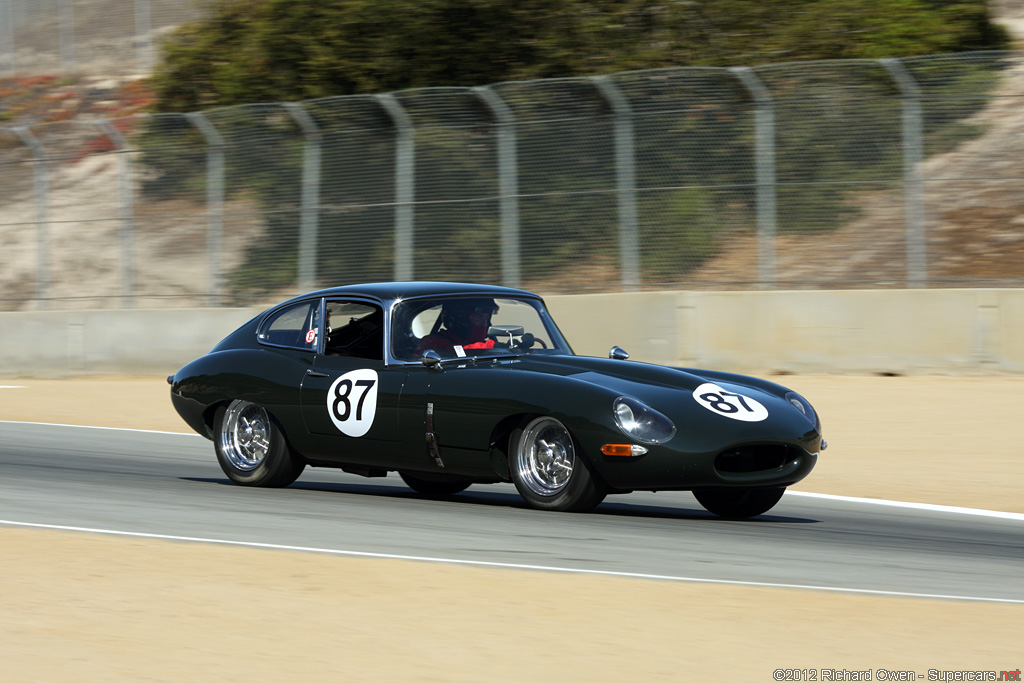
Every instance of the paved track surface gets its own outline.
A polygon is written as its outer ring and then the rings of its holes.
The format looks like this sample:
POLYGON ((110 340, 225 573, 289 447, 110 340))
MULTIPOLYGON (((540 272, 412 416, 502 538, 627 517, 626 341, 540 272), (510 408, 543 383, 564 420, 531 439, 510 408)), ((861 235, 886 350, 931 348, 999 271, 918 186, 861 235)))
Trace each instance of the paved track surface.
POLYGON ((384 554, 691 578, 1024 601, 1024 522, 940 512, 888 508, 861 503, 787 497, 767 515, 745 523, 721 520, 709 515, 686 493, 637 493, 608 499, 595 513, 580 515, 537 512, 524 507, 511 485, 477 486, 449 501, 428 501, 409 490, 393 475, 385 479, 366 479, 328 470, 308 470, 291 488, 277 490, 250 489, 229 484, 214 460, 211 443, 197 436, 7 423, 0 425, 0 519, 26 522, 384 554))

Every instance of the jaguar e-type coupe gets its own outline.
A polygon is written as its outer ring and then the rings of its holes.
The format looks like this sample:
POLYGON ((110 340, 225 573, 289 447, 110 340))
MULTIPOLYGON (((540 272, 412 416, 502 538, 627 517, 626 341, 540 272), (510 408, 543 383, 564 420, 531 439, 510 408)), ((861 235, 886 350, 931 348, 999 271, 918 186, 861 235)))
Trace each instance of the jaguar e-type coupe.
POLYGON ((621 348, 613 347, 608 358, 576 356, 536 294, 513 288, 467 284, 412 282, 343 286, 305 294, 270 308, 235 330, 208 353, 169 376, 173 406, 191 428, 213 441, 219 465, 232 481, 247 486, 289 486, 307 466, 335 468, 372 478, 396 471, 409 487, 429 497, 453 496, 473 484, 511 482, 529 505, 542 510, 592 510, 608 495, 641 490, 690 490, 706 509, 725 518, 745 518, 765 513, 781 499, 786 487, 805 478, 826 446, 817 413, 802 396, 777 384, 743 375, 632 362, 621 348))

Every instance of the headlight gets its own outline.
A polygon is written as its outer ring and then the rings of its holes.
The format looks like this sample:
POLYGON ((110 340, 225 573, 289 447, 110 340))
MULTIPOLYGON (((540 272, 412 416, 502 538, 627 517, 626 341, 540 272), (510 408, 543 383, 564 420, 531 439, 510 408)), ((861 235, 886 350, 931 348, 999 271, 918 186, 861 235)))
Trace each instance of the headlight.
POLYGON ((651 444, 657 444, 666 442, 674 436, 676 429, 673 423, 665 416, 637 399, 625 396, 619 396, 613 403, 613 415, 617 426, 626 435, 640 442, 651 444))
POLYGON ((790 391, 785 396, 786 400, 802 413, 810 422, 820 429, 820 423, 815 411, 808 401, 795 392, 790 391))

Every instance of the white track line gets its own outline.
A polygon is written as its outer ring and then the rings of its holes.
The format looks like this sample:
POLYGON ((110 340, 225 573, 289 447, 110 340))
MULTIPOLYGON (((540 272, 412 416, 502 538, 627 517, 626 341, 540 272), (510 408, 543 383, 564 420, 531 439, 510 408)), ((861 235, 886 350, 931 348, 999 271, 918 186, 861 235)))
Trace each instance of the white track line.
POLYGON ((936 512, 963 514, 996 518, 1024 521, 1024 513, 1019 513, 933 504, 897 501, 882 499, 843 496, 837 495, 788 490, 784 496, 798 496, 846 502, 861 503, 936 512))
MULTIPOLYGON (((845 502, 859 503, 935 512, 962 514, 1020 521, 1024 521, 1024 513, 1020 513, 933 504, 847 496, 788 490, 785 496, 798 496, 845 502)), ((0 420, 0 424, 17 424, 99 430, 120 431, 171 435, 204 438, 197 434, 190 433, 124 428, 21 421, 8 421, 0 420)))
POLYGON ((85 425, 78 425, 58 423, 33 422, 27 421, 12 421, 0 420, 0 425, 5 424, 14 424, 69 428, 98 430, 119 431, 142 433, 161 434, 204 438, 195 433, 162 431, 156 430, 108 427, 85 425))
POLYGON ((1024 604, 1024 599, 996 598, 976 596, 937 594, 778 583, 716 579, 602 570, 593 570, 540 565, 534 565, 367 552, 240 541, 221 539, 160 534, 0 520, 0 524, 17 527, 90 533, 95 534, 255 548, 262 549, 305 552, 340 556, 379 559, 390 559, 467 566, 552 572, 574 574, 670 581, 686 583, 715 584, 750 587, 799 589, 839 593, 881 596, 1015 604, 1024 604))

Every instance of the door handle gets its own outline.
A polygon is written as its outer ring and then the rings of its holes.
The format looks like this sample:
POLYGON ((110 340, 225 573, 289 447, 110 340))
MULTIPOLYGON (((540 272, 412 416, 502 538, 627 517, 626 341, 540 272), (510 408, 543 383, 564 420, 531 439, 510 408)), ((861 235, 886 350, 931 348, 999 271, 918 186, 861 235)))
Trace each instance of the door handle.
POLYGON ((307 370, 307 374, 312 377, 329 377, 328 373, 323 373, 312 370, 307 370))

